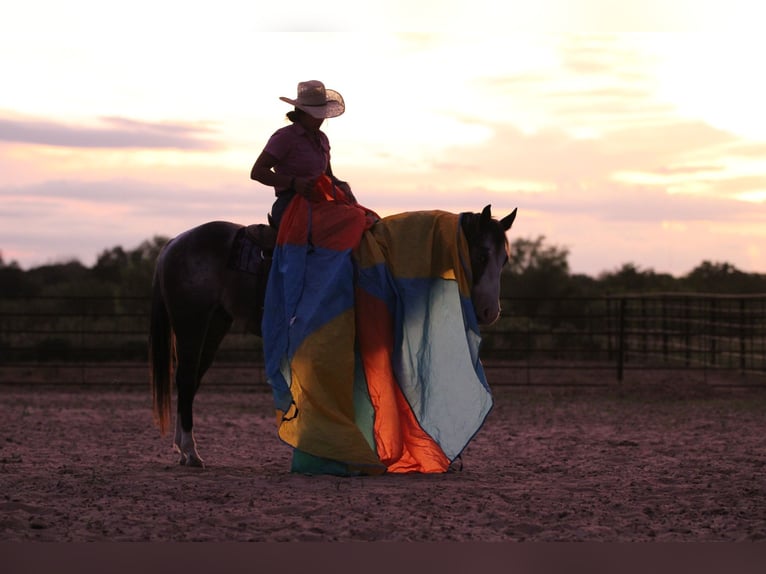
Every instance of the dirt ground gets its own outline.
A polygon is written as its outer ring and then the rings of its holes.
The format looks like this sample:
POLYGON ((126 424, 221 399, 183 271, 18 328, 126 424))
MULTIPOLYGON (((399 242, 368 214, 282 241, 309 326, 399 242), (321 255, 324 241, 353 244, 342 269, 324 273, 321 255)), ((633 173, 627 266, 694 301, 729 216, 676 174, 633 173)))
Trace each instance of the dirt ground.
POLYGON ((747 541, 766 540, 766 393, 757 390, 661 389, 621 392, 610 390, 528 390, 504 387, 494 389, 496 404, 486 423, 462 456, 463 470, 446 474, 345 478, 289 474, 290 449, 277 439, 269 393, 203 387, 195 405, 197 441, 208 467, 196 470, 177 465, 169 436, 161 437, 152 423, 149 389, 38 389, 29 386, 0 388, 0 540, 7 541, 747 541))

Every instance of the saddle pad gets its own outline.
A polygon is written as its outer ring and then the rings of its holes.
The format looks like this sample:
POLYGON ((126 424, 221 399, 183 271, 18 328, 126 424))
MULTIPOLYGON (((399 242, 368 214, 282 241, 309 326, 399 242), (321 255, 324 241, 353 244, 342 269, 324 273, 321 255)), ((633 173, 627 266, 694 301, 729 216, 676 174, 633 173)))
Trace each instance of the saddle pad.
POLYGON ((233 270, 254 274, 258 274, 264 260, 264 256, 262 247, 256 243, 248 233, 246 233, 246 228, 242 227, 237 232, 234 239, 231 250, 228 265, 233 270))

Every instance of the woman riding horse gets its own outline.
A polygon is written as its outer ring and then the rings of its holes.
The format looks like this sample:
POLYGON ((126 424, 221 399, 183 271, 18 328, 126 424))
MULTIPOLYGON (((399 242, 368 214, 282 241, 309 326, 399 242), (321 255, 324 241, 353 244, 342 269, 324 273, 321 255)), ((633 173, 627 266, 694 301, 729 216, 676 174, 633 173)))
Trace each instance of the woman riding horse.
POLYGON ((294 110, 287 113, 287 118, 293 123, 276 131, 269 139, 264 149, 256 160, 251 171, 251 179, 274 188, 276 197, 269 219, 273 226, 278 228, 285 210, 295 195, 310 197, 319 177, 324 174, 351 199, 355 201, 349 185, 333 176, 330 160, 330 146, 328 137, 320 128, 325 119, 340 116, 346 109, 341 93, 326 88, 322 82, 313 80, 298 83, 296 99, 280 97, 282 101, 293 104, 294 110))
POLYGON ((275 132, 252 168, 251 178, 275 188, 276 197, 269 220, 279 230, 264 301, 256 302, 256 289, 226 266, 227 250, 237 226, 217 221, 189 231, 169 243, 157 263, 151 330, 154 408, 161 431, 167 425, 174 336, 187 327, 192 335, 176 338, 178 405, 175 440, 183 464, 202 466, 193 435, 192 403, 199 384, 234 317, 254 304, 263 304, 262 328, 266 373, 274 394, 279 436, 294 448, 293 471, 336 474, 378 474, 382 472, 444 472, 478 430, 493 402, 478 356, 479 326, 498 317, 500 272, 508 259, 506 232, 513 222, 516 211, 499 221, 493 219, 488 205, 481 214, 434 211, 407 213, 383 219, 357 203, 348 185, 331 175, 328 137, 319 129, 324 119, 344 113, 343 97, 316 81, 299 83, 297 99, 280 98, 296 107, 288 116, 294 124, 275 132), (217 270, 207 286, 198 274, 188 279, 182 274, 188 256, 208 270, 217 270), (199 313, 190 312, 189 305, 202 303, 199 313), (232 283, 233 289, 217 289, 216 285, 232 283), (205 239, 209 235, 221 236, 219 240, 205 239))

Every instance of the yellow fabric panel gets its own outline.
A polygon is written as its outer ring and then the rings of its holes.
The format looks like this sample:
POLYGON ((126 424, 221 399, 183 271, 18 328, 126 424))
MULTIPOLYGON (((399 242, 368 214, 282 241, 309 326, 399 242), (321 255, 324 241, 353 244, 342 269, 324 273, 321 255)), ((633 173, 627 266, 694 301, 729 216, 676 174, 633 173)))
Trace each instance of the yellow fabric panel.
POLYGON ((406 213, 387 217, 377 223, 370 231, 364 235, 357 251, 357 257, 364 268, 385 262, 396 277, 401 279, 416 278, 440 278, 458 281, 461 294, 467 296, 470 292, 469 278, 463 265, 470 266, 470 257, 467 242, 463 234, 459 232, 459 215, 441 211, 430 211, 406 213))
POLYGON ((279 436, 287 443, 312 455, 365 466, 381 466, 380 461, 365 439, 355 423, 353 396, 354 370, 354 310, 350 309, 323 326, 306 339, 294 355, 291 363, 292 377, 290 389, 295 405, 288 412, 279 427, 279 436))

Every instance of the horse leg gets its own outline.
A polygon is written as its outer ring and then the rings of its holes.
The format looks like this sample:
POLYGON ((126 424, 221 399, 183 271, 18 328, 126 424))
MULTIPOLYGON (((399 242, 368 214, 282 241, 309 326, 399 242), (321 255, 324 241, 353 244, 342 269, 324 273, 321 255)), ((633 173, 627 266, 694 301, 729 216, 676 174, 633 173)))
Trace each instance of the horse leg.
POLYGON ((213 314, 210 320, 204 343, 202 349, 197 377, 197 386, 199 387, 203 377, 212 364, 219 346, 228 332, 233 322, 233 318, 227 313, 219 307, 213 314))
POLYGON ((196 391, 199 385, 198 374, 202 350, 204 343, 207 321, 175 326, 176 338, 177 366, 176 370, 177 412, 174 441, 174 448, 181 454, 180 464, 195 467, 204 467, 204 462, 198 453, 193 432, 193 404, 196 391))
POLYGON ((208 320, 204 335, 193 337, 188 337, 185 342, 195 342, 178 349, 178 363, 179 367, 177 372, 178 408, 174 446, 181 455, 180 464, 189 466, 204 467, 204 462, 198 453, 193 431, 193 402, 204 375, 212 364, 217 350, 232 324, 233 319, 218 307, 208 320), (189 368, 181 373, 182 355, 186 360, 182 362, 189 368))

